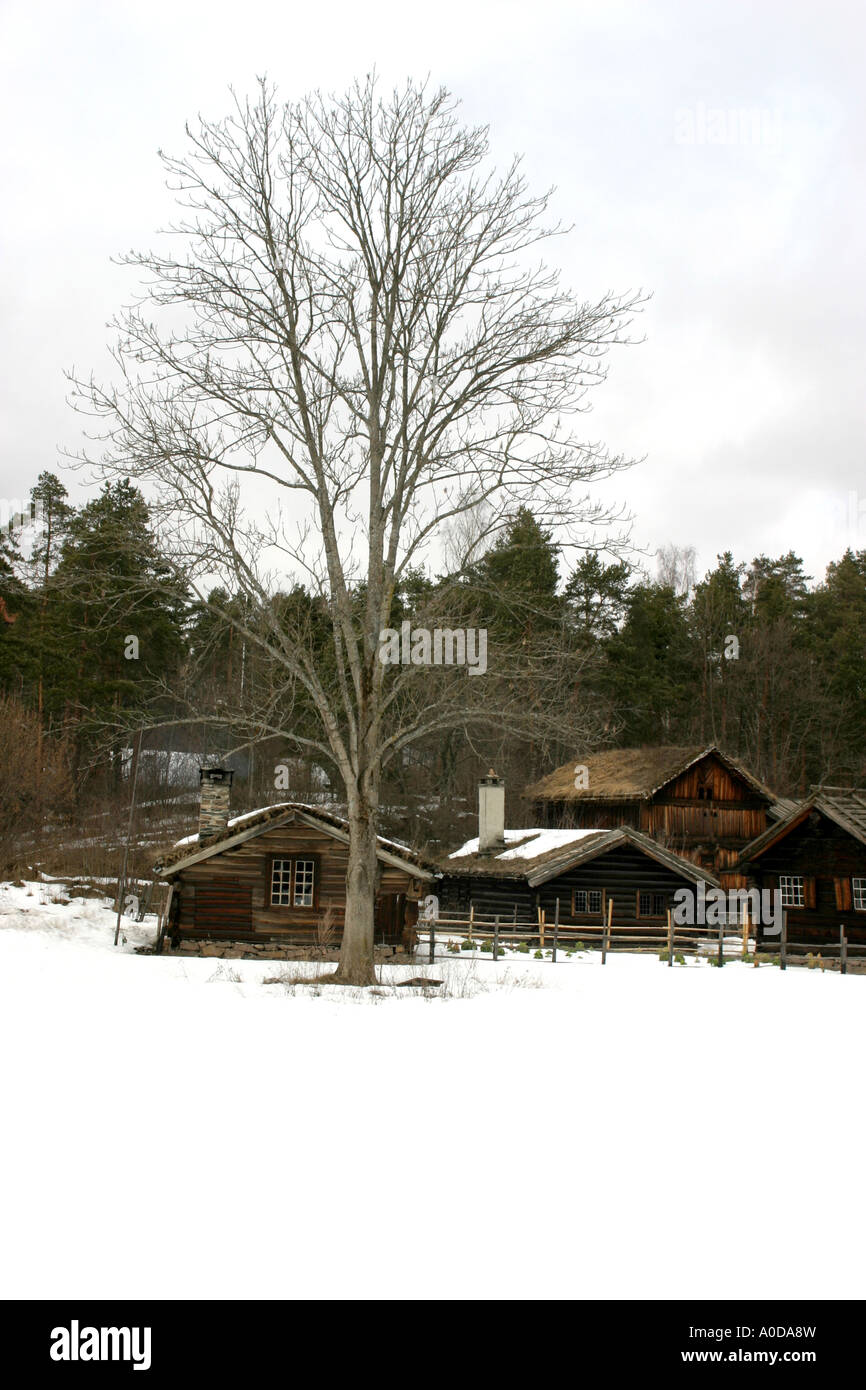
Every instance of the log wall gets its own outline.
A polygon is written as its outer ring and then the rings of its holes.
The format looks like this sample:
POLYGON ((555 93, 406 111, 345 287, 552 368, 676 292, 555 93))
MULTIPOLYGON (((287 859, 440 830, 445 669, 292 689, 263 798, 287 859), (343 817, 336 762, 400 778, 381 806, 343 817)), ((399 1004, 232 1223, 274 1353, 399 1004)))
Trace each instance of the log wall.
POLYGON ((570 870, 536 889, 531 889, 525 879, 506 879, 488 875, 445 876, 438 888, 441 912, 467 915, 471 905, 478 914, 500 915, 504 923, 512 920, 516 907, 518 923, 535 924, 539 907, 545 912, 548 926, 553 924, 557 896, 560 900, 560 922, 582 924, 601 920, 601 912, 591 918, 589 914, 575 915, 572 909, 574 889, 601 890, 603 897, 603 913, 607 912, 607 902, 613 898, 613 924, 621 928, 638 927, 641 920, 638 915, 637 896, 641 891, 664 896, 663 916, 652 918, 655 923, 663 920, 677 890, 684 887, 694 892, 694 884, 632 846, 623 846, 598 856, 584 865, 570 870))

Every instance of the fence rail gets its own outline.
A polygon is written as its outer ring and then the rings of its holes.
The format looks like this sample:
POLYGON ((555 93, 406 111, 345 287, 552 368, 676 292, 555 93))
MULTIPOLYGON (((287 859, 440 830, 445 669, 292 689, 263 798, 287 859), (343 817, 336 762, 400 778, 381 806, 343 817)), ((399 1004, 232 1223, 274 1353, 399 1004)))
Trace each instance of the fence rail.
POLYGON ((498 960, 501 948, 536 944, 539 951, 549 948, 551 963, 557 963, 559 948, 570 950, 578 943, 600 949, 603 965, 610 951, 655 951, 666 954, 669 967, 673 965, 676 956, 686 951, 712 955, 721 967, 727 960, 748 957, 777 959, 781 969, 786 969, 789 959, 801 954, 827 956, 829 962, 838 958, 841 973, 847 973, 848 962, 866 957, 866 943, 850 942, 843 924, 835 941, 810 942, 789 939, 786 912, 778 940, 759 940, 748 917, 736 922, 724 921, 718 925, 676 924, 669 909, 665 923, 658 926, 615 926, 613 921, 614 899, 608 898, 606 916, 589 922, 560 922, 560 904, 557 898, 553 923, 546 921, 545 910, 540 908, 536 918, 477 913, 471 908, 469 917, 441 913, 433 919, 419 919, 417 926, 419 950, 427 946, 429 962, 435 962, 437 939, 461 937, 466 941, 491 944, 493 961, 498 960))

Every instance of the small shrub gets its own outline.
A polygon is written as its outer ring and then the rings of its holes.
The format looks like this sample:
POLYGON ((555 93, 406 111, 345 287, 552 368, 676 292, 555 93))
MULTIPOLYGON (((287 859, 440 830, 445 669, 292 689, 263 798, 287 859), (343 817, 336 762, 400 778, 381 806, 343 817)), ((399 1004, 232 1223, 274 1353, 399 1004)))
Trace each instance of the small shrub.
POLYGON ((515 949, 519 952, 523 954, 528 954, 530 949, 529 944, 525 942, 521 942, 515 949))
POLYGON ((476 949, 474 941, 468 938, 462 942, 460 946, 460 950, 465 951, 471 951, 476 949))
POLYGON ((458 942, 452 941, 448 943, 447 950, 451 953, 459 953, 461 948, 458 942))
POLYGON ((544 959, 544 953, 541 949, 537 949, 534 954, 534 959, 539 960, 544 959))

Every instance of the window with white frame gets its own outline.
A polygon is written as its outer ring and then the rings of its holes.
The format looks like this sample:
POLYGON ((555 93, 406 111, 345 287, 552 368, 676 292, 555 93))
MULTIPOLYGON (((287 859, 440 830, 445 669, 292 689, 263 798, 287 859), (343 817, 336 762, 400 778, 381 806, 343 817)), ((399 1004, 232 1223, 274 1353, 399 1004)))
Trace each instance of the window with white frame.
POLYGON ((866 877, 854 877, 852 880, 852 896, 854 909, 860 911, 866 911, 866 877))
POLYGON ((805 902, 803 877, 798 875, 781 875, 779 881, 779 887, 782 907, 803 907, 805 902))
POLYGON ((271 906, 291 906, 292 859, 275 858, 272 862, 271 895, 271 906))
POLYGON ((274 858, 272 861, 270 902, 272 906, 289 907, 310 907, 314 906, 315 890, 315 861, 311 859, 274 858))
POLYGON ((296 859, 295 864, 294 887, 293 902, 295 907, 309 907, 313 905, 314 899, 314 886, 315 862, 310 859, 296 859))

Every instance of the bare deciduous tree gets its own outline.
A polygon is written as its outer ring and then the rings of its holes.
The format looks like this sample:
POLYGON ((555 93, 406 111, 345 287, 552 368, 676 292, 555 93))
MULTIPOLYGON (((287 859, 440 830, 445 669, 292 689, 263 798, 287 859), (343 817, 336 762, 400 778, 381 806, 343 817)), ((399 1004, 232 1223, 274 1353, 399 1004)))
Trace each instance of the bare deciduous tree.
POLYGON ((689 598, 695 586, 697 577, 697 559, 695 547, 690 545, 682 547, 670 543, 656 551, 658 584, 671 588, 680 597, 689 598))
MULTIPOLYGON (((275 728, 262 717, 261 733, 281 732, 336 766, 346 789, 350 835, 345 926, 337 978, 359 984, 372 982, 377 815, 382 768, 413 741, 467 716, 439 671, 424 700, 400 694, 419 672, 379 661, 379 640, 401 579, 460 531, 460 517, 481 515, 494 534, 523 499, 546 524, 604 523, 610 514, 587 499, 586 484, 628 465, 626 460, 577 439, 573 425, 613 343, 624 342, 640 293, 580 303, 537 256, 538 248, 561 229, 543 224, 549 195, 531 196, 516 160, 502 176, 487 170, 487 130, 462 126, 450 95, 411 84, 383 99, 370 78, 343 97, 281 105, 266 82, 225 120, 188 129, 190 153, 163 161, 190 215, 175 231, 189 243, 183 256, 148 254, 125 258, 148 273, 151 309, 176 311, 170 328, 138 306, 119 318, 115 385, 76 380, 77 404, 106 420, 101 468, 151 485, 166 547, 195 591, 215 577, 245 600, 244 639, 264 652, 279 680, 315 713, 319 733, 311 737, 286 724, 286 701, 275 728), (330 633, 327 666, 303 622, 294 628, 273 598, 278 572, 299 577, 326 605, 330 633)), ((478 717, 493 717, 478 695, 478 717)))

